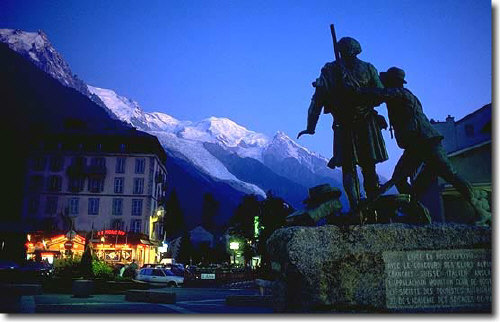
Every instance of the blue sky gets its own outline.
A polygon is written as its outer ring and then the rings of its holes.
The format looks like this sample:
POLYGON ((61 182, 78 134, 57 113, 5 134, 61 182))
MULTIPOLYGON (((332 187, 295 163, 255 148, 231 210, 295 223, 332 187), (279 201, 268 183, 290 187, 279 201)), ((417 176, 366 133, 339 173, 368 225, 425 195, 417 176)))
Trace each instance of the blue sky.
MULTIPOLYGON (((313 90, 311 83, 318 75, 323 64, 334 59, 329 24, 335 23, 338 38, 350 36, 360 40, 363 50, 359 58, 372 63, 381 72, 394 65, 405 69, 409 88, 419 97, 429 118, 444 120, 449 113, 458 119, 490 102, 492 77, 491 62, 491 2, 482 0, 360 1, 69 1, 21 1, 1 0, 0 5, 0 28, 16 28, 29 31, 44 30, 55 47, 69 63, 74 73, 91 85, 112 89, 139 102, 146 111, 162 111, 179 119, 196 121, 212 116, 227 117, 252 130, 272 136, 279 129, 293 137, 305 127, 307 110, 313 90)), ((331 116, 322 115, 315 136, 301 137, 299 143, 330 158, 332 145, 331 116)), ((385 133, 390 160, 378 166, 379 172, 388 178, 401 152, 389 135, 385 133)), ((386 116, 385 104, 377 109, 386 116)))

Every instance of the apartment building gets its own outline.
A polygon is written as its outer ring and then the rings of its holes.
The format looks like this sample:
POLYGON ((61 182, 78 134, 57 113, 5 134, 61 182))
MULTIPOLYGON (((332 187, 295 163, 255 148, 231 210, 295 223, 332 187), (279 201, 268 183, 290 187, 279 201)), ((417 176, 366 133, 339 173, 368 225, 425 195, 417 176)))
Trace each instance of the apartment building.
MULTIPOLYGON (((132 131, 120 134, 56 134, 40 138, 32 147, 27 166, 23 210, 23 216, 29 232, 41 232, 45 235, 52 233, 57 234, 73 231, 84 237, 87 232, 93 231, 101 237, 112 231, 125 233, 131 240, 137 240, 145 246, 157 246, 162 237, 162 226, 158 216, 163 214, 167 179, 166 154, 156 137, 139 131, 132 131)), ((108 240, 113 241, 111 235, 108 240)))
MULTIPOLYGON (((478 203, 484 211, 491 214, 492 194, 492 135, 491 131, 492 117, 492 104, 487 104, 458 120, 449 115, 444 122, 431 120, 432 125, 444 136, 442 144, 450 160, 457 172, 471 183, 475 190, 475 198, 478 199, 478 203)), ((473 210, 450 184, 440 179, 430 188, 426 202, 435 221, 466 223, 470 221, 475 215, 473 210)))

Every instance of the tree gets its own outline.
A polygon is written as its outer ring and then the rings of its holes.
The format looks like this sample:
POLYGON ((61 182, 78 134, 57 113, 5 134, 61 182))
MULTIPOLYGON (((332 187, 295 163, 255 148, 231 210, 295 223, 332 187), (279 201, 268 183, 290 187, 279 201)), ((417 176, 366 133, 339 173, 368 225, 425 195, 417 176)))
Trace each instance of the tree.
POLYGON ((236 209, 234 215, 231 219, 231 233, 239 235, 249 240, 254 240, 255 235, 254 232, 254 220, 255 216, 260 216, 261 212, 260 203, 256 195, 247 195, 242 198, 241 202, 236 209))
POLYGON ((260 232, 258 246, 258 252, 263 256, 263 260, 267 259, 267 251, 266 244, 267 240, 275 230, 285 226, 286 222, 286 217, 292 213, 295 210, 281 198, 273 196, 272 192, 269 191, 265 200, 261 202, 260 232))
POLYGON ((194 247, 191 241, 191 237, 190 232, 186 230, 186 231, 183 232, 180 243, 178 253, 176 257, 176 261, 182 263, 186 264, 190 264, 192 261, 194 255, 194 247))
POLYGON ((184 216, 182 211, 178 197, 176 192, 174 188, 171 193, 165 206, 165 213, 163 221, 164 229, 166 236, 170 238, 180 234, 185 228, 184 216))
POLYGON ((205 193, 203 198, 202 215, 202 226, 208 231, 213 232, 216 227, 215 221, 214 220, 218 213, 219 207, 219 203, 214 197, 211 193, 205 193))

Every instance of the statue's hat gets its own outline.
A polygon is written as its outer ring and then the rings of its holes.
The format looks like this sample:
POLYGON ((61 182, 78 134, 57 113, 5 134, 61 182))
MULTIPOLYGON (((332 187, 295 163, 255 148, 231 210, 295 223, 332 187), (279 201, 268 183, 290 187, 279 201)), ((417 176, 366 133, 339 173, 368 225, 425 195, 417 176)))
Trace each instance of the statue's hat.
POLYGON ((331 199, 340 197, 341 191, 337 188, 333 187, 328 184, 322 184, 309 189, 309 194, 308 198, 303 201, 303 203, 309 206, 321 203, 331 199))
POLYGON ((382 80, 385 79, 396 79, 400 80, 404 83, 408 83, 403 79, 405 78, 405 74, 404 70, 397 67, 392 67, 388 69, 387 72, 380 72, 380 77, 382 80))

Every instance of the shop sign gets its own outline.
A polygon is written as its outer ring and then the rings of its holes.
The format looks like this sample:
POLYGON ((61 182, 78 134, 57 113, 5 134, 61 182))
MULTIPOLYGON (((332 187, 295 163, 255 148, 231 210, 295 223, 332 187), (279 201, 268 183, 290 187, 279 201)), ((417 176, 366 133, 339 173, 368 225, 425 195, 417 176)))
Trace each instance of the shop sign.
POLYGON ((121 253, 122 260, 131 261, 132 257, 132 251, 130 250, 122 250, 121 253))
POLYGON ((64 244, 65 249, 69 250, 72 249, 73 245, 74 245, 72 241, 66 241, 64 244))
POLYGON ((125 232, 121 230, 100 230, 102 231, 98 231, 97 234, 98 236, 111 235, 115 235, 124 236, 125 234, 125 232))
POLYGON ((201 279, 208 280, 215 280, 215 274, 213 273, 202 273, 201 275, 201 279))
POLYGON ((111 250, 105 250, 104 252, 105 256, 105 260, 108 261, 120 261, 121 258, 120 253, 119 251, 111 250))

